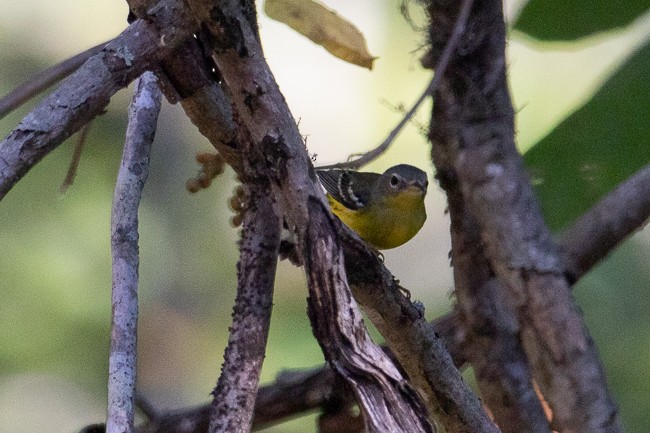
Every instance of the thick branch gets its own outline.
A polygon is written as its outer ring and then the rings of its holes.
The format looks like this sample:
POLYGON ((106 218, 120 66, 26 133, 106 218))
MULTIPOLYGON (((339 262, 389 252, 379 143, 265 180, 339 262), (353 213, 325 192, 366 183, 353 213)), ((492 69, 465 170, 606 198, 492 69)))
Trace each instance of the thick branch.
MULTIPOLYGON (((463 52, 450 66, 443 85, 435 97, 433 129, 442 131, 447 125, 435 123, 443 117, 442 110, 455 106, 459 121, 457 140, 439 144, 448 147, 450 158, 459 182, 465 203, 478 222, 490 265, 507 290, 507 297, 511 309, 517 310, 523 343, 537 381, 552 407, 554 416, 554 427, 561 432, 617 432, 622 430, 616 408, 607 389, 604 374, 594 346, 571 296, 560 258, 539 210, 534 194, 514 144, 513 112, 505 75, 505 35, 501 1, 491 0, 478 3, 473 12, 473 31, 463 42, 463 52)), ((436 5, 429 13, 436 21, 432 26, 433 54, 438 50, 447 30, 443 21, 457 14, 457 7, 436 5)))
MULTIPOLYGON (((452 261, 454 272, 454 282, 457 301, 456 308, 458 319, 455 323, 463 337, 463 353, 473 366, 482 397, 490 409, 502 431, 510 433, 549 432, 548 422, 533 388, 531 373, 524 351, 519 339, 519 328, 515 311, 510 308, 505 298, 506 294, 504 287, 493 275, 491 267, 486 258, 478 223, 466 209, 458 183, 446 176, 452 169, 446 164, 450 159, 445 148, 435 144, 442 140, 446 142, 455 140, 453 136, 443 137, 438 133, 433 141, 432 154, 441 183, 447 194, 449 211, 451 219, 452 261)), ((453 123, 457 117, 451 106, 441 110, 445 115, 444 122, 453 123)), ((450 133, 451 129, 443 128, 450 133)))
MULTIPOLYGON (((503 433, 550 432, 548 422, 533 387, 531 372, 519 336, 519 327, 516 312, 508 305, 505 289, 499 280, 494 277, 494 272, 487 258, 481 236, 479 223, 466 206, 456 174, 454 156, 448 144, 460 141, 462 124, 457 105, 436 99, 436 116, 431 126, 432 157, 440 183, 447 195, 451 226, 451 260, 454 272, 454 283, 457 302, 454 309, 457 313, 456 334, 462 336, 462 352, 472 365, 483 400, 490 409, 503 433)), ((436 77, 444 77, 444 71, 435 68, 436 77)), ((467 2, 457 14, 467 13, 467 2)), ((458 34, 454 26, 452 35, 458 34)), ((432 27, 439 24, 432 20, 432 27)))
POLYGON ((224 432, 232 433, 241 432, 249 432, 253 422, 253 414, 260 373, 263 362, 270 323, 273 298, 273 291, 280 238, 280 223, 273 207, 269 186, 262 183, 247 183, 249 196, 247 212, 244 219, 240 252, 241 256, 238 266, 238 286, 232 324, 223 367, 214 394, 209 433, 224 432))
POLYGON ((142 192, 148 173, 151 146, 154 138, 161 100, 161 93, 153 74, 146 73, 136 81, 134 96, 129 111, 129 120, 124 151, 115 189, 111 219, 111 248, 113 265, 112 319, 111 342, 109 364, 107 426, 107 433, 129 433, 133 431, 133 413, 136 371, 136 339, 138 306, 137 299, 139 258, 138 253, 138 209, 142 192))
POLYGON ((193 30, 181 0, 164 0, 153 8, 147 20, 137 20, 98 54, 90 58, 79 70, 62 82, 58 89, 40 103, 0 145, 0 199, 4 196, 34 165, 71 135, 104 110, 113 94, 130 83, 147 69, 156 67, 157 63, 168 55, 187 38, 191 36, 193 30))
POLYGON ((206 53, 207 47, 202 47, 200 41, 191 38, 173 55, 161 62, 161 70, 167 78, 177 93, 180 103, 189 119, 219 152, 237 173, 242 173, 243 169, 236 136, 236 128, 229 99, 211 71, 215 66, 214 62, 206 53))

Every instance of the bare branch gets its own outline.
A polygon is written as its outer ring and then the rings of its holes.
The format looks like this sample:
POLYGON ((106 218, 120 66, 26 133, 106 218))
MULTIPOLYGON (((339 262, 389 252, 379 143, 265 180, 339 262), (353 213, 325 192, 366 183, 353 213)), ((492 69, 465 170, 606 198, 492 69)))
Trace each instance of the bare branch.
POLYGON ((113 263, 112 318, 111 341, 109 364, 107 425, 106 429, 107 433, 129 433, 133 431, 134 424, 134 398, 136 374, 136 342, 138 307, 137 297, 138 283, 138 209, 142 192, 148 173, 151 146, 154 138, 161 100, 161 93, 153 73, 145 73, 136 81, 135 92, 129 111, 129 119, 123 156, 114 193, 111 220, 111 247, 113 263))
POLYGON ((254 431, 295 416, 316 410, 323 412, 337 412, 342 411, 356 403, 351 391, 340 377, 330 367, 324 367, 303 371, 290 370, 280 373, 273 384, 264 386, 259 389, 255 405, 254 431))
POLYGON ((425 90, 420 96, 398 124, 389 134, 385 140, 377 147, 370 151, 365 153, 355 160, 345 162, 321 167, 322 169, 337 168, 343 168, 356 170, 372 162, 384 153, 395 139, 404 126, 410 121, 426 98, 433 95, 441 80, 464 32, 466 27, 468 18, 473 4, 473 0, 463 0, 461 10, 455 22, 452 33, 444 47, 443 51, 434 69, 436 73, 425 90))
POLYGON ((214 398, 211 410, 210 433, 222 432, 226 433, 249 432, 253 422, 254 408, 260 374, 263 362, 270 323, 273 297, 273 291, 280 238, 280 221, 275 212, 268 184, 248 183, 248 205, 243 224, 242 240, 240 248, 241 255, 238 267, 238 286, 232 324, 223 367, 216 387, 213 393, 214 398))
POLYGON ((426 396, 427 404, 448 432, 498 432, 497 428, 484 411, 478 399, 466 385, 447 350, 441 336, 452 338, 451 327, 439 321, 446 331, 442 335, 437 333, 436 324, 432 326, 426 323, 421 312, 403 295, 398 284, 392 275, 365 245, 348 239, 345 243, 345 255, 348 278, 356 298, 368 316, 381 333, 393 353, 417 389, 426 396))
POLYGON ((461 353, 463 358, 454 357, 459 368, 467 359, 473 366, 483 401, 487 404, 503 432, 514 433, 537 432, 549 432, 548 422, 534 390, 529 366, 519 338, 519 327, 516 312, 510 308, 506 299, 505 289, 496 277, 486 257, 478 222, 466 208, 458 182, 448 173, 453 173, 452 159, 444 143, 457 141, 457 131, 452 127, 443 127, 454 122, 457 117, 453 110, 445 110, 437 116, 436 121, 442 128, 432 132, 432 156, 442 186, 447 194, 449 212, 451 220, 452 261, 454 272, 455 293, 457 298, 455 320, 445 317, 438 319, 444 323, 452 320, 453 332, 449 332, 446 340, 451 353, 461 353))
POLYGON ((151 10, 149 20, 137 20, 117 38, 105 46, 100 53, 92 57, 76 72, 65 80, 56 91, 40 103, 0 145, 0 198, 4 197, 17 181, 34 165, 71 135, 103 111, 113 94, 130 83, 147 69, 152 68, 191 35, 194 28, 186 15, 182 0, 163 0, 151 10))
MULTIPOLYGON (((319 410, 333 414, 347 413, 346 408, 350 407, 353 403, 352 393, 332 369, 325 367, 304 371, 289 371, 281 372, 274 383, 259 388, 255 405, 255 414, 253 422, 253 431, 259 430, 283 421, 289 418, 315 410, 319 410)), ((138 433, 206 433, 208 429, 210 406, 206 404, 202 406, 184 409, 162 414, 152 419, 137 429, 138 433)), ((339 430, 325 429, 321 433, 339 433, 339 430)))
POLYGON ((243 15, 238 2, 224 2, 220 6, 196 0, 188 3, 210 32, 216 47, 214 58, 227 85, 240 127, 239 142, 248 159, 249 167, 241 178, 262 176, 269 178, 274 189, 274 195, 290 227, 296 227, 300 253, 307 267, 310 296, 310 316, 325 353, 335 369, 347 379, 355 383, 355 390, 368 427, 372 431, 389 428, 395 431, 431 431, 431 426, 419 406, 417 396, 388 358, 371 343, 345 281, 341 252, 324 196, 317 184, 311 163, 296 125, 263 57, 251 15, 243 15), (326 334, 331 344, 323 339, 326 334))
POLYGON ((88 133, 93 122, 91 121, 83 126, 78 136, 77 142, 76 142, 71 160, 65 179, 59 189, 61 193, 65 193, 70 186, 74 183, 82 153, 86 143, 88 133))
POLYGON ((510 308, 506 299, 506 292, 500 281, 493 277, 493 272, 485 257, 477 222, 466 212, 463 202, 452 198, 461 198, 458 190, 448 189, 449 211, 451 218, 452 258, 456 296, 458 301, 455 306, 458 318, 456 325, 464 336, 463 351, 473 367, 482 398, 494 416, 497 423, 504 433, 550 433, 548 422, 539 400, 534 391, 531 374, 525 353, 520 341, 516 312, 510 308))
MULTIPOLYGON (((454 283, 457 302, 454 307, 456 319, 453 323, 455 329, 450 339, 461 346, 462 351, 450 345, 450 353, 459 352, 472 364, 483 401, 489 408, 501 430, 505 433, 549 433, 550 429, 541 405, 534 391, 531 373, 519 336, 517 313, 509 307, 503 285, 495 278, 482 241, 478 221, 467 208, 455 171, 454 155, 450 152, 448 144, 460 141, 460 126, 455 123, 459 117, 454 106, 450 104, 441 106, 431 122, 432 157, 440 183, 447 195, 451 226, 451 260, 454 272, 454 283)), ((439 30, 441 39, 430 54, 449 44, 442 39, 450 31, 454 34, 455 30, 437 28, 441 25, 435 19, 450 20, 454 15, 446 17, 436 16, 431 20, 434 32, 439 30)), ((435 105, 444 104, 444 100, 435 99, 435 105)), ((462 14, 466 8, 456 13, 462 14)))
POLYGON ((209 47, 204 48, 198 40, 191 38, 179 49, 176 54, 165 59, 161 64, 161 70, 168 78, 178 95, 180 103, 189 119, 219 152, 238 174, 243 171, 236 135, 236 127, 230 102, 211 70, 215 68, 214 62, 205 52, 209 47))
POLYGON ((641 169, 610 192, 595 205, 577 219, 560 237, 560 247, 564 257, 570 279, 575 282, 586 273, 627 237, 644 226, 650 216, 650 164, 641 169))
MULTIPOLYGON (((222 18, 214 10, 198 2, 189 4, 207 24, 207 28, 214 29, 211 34, 220 48, 215 54, 215 59, 237 109, 239 121, 251 130, 253 143, 261 143, 261 150, 265 155, 266 164, 271 164, 275 167, 273 176, 281 176, 273 184, 277 183, 280 190, 276 196, 289 221, 289 226, 298 228, 300 240, 310 237, 299 232, 306 222, 311 223, 320 219, 301 208, 303 203, 311 203, 313 199, 304 197, 317 197, 322 200, 319 189, 313 190, 314 176, 305 177, 305 163, 309 163, 288 111, 284 114, 285 107, 284 100, 275 93, 277 88, 264 64, 256 63, 259 49, 239 40, 241 35, 231 33, 228 24, 234 22, 233 18, 226 12, 222 18), (278 119, 289 119, 293 127, 279 130, 278 119), (306 212, 310 216, 305 219, 306 212)), ((326 285, 322 287, 337 294, 336 284, 331 286, 326 285)), ((342 354, 333 353, 327 356, 336 359, 345 359, 342 354)), ((458 393, 458 389, 445 391, 451 394, 458 393)), ((237 27, 242 28, 242 20, 238 19, 237 27)), ((462 412, 469 409, 463 406, 457 410, 462 412)), ((302 254, 311 254, 308 247, 302 254)), ((351 374, 348 370, 339 370, 345 374, 351 374)), ((246 150, 245 142, 238 142, 246 150)), ((327 300, 331 298, 332 294, 324 296, 327 300)), ((451 366, 451 361, 447 355, 448 365, 451 366)), ((335 258, 336 254, 327 257, 335 258)), ((251 35, 249 41, 255 38, 251 35)))
POLYGON ((305 262, 310 292, 309 313, 315 334, 330 364, 344 378, 354 386, 353 391, 363 412, 368 432, 401 432, 434 431, 427 419, 427 412, 418 400, 414 391, 390 359, 370 339, 363 325, 360 313, 346 283, 342 251, 335 246, 337 229, 333 217, 322 212, 322 203, 313 204, 308 232, 305 262))
POLYGON ((93 47, 59 63, 36 75, 0 99, 0 120, 9 113, 31 99, 39 93, 69 75, 76 70, 87 61, 90 57, 99 53, 110 41, 106 41, 93 47))
MULTIPOLYGON (((439 143, 448 148, 449 166, 456 170, 441 175, 460 183, 463 200, 477 222, 491 268, 507 290, 506 297, 510 309, 517 312, 523 344, 535 377, 553 410, 555 429, 568 432, 617 432, 622 430, 616 407, 607 389, 604 374, 593 343, 571 296, 559 255, 541 215, 535 196, 514 143, 514 115, 506 83, 505 34, 501 1, 492 0, 477 3, 470 20, 472 31, 462 43, 462 54, 453 60, 435 97, 432 139, 448 136, 450 130, 456 140, 439 143), (457 117, 451 121, 444 118, 452 115, 457 117)), ((440 45, 448 28, 444 22, 457 14, 457 5, 436 3, 431 9, 434 52, 440 45)))

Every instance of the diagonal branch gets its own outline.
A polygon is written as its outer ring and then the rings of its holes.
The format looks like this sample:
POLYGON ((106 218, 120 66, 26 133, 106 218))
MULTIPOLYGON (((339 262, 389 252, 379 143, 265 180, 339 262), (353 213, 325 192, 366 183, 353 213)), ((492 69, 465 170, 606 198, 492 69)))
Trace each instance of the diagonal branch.
POLYGON ((498 432, 497 428, 485 412, 478 399, 467 387, 454 364, 442 337, 450 340, 452 336, 448 331, 438 335, 436 324, 432 326, 426 323, 421 311, 402 294, 401 288, 393 276, 367 247, 360 242, 347 239, 345 243, 345 255, 348 278, 355 297, 364 308, 365 312, 383 336, 388 346, 417 389, 428 399, 427 404, 448 432, 498 432))
POLYGON ((274 190, 274 196, 289 226, 295 228, 299 244, 299 251, 307 268, 310 296, 310 314, 315 332, 320 338, 326 357, 337 371, 352 383, 369 431, 379 431, 390 428, 394 431, 431 431, 431 427, 422 410, 417 397, 401 374, 383 352, 373 345, 362 323, 346 282, 342 255, 333 223, 333 217, 327 212, 324 196, 317 184, 310 160, 294 121, 263 57, 251 15, 242 13, 239 2, 225 2, 218 6, 197 0, 188 3, 211 34, 215 60, 227 86, 239 126, 239 149, 246 158, 243 177, 268 177, 274 190))
POLYGON ((434 431, 427 418, 426 410, 419 401, 416 394, 388 356, 379 348, 373 344, 363 325, 361 315, 347 285, 343 263, 344 259, 342 251, 337 245, 336 226, 337 221, 323 212, 323 205, 314 201, 308 230, 305 262, 309 291, 309 314, 314 332, 330 364, 336 372, 351 384, 358 403, 363 411, 368 432, 401 432, 434 431))
POLYGON ((81 66, 91 57, 99 53, 110 41, 108 41, 90 48, 51 67, 33 77, 0 99, 0 119, 18 107, 31 99, 39 93, 72 73, 81 66))
POLYGON ((138 253, 138 209, 142 192, 148 173, 151 146, 154 138, 161 100, 161 93, 153 74, 145 73, 136 82, 134 95, 129 111, 129 119, 123 156, 116 183, 111 220, 111 248, 113 263, 112 319, 108 388, 107 433, 133 432, 134 422, 134 399, 136 372, 136 342, 138 307, 137 295, 139 258, 138 253))
POLYGON ((107 105, 112 95, 150 68, 155 68, 158 62, 167 56, 187 38, 191 36, 193 29, 185 13, 182 0, 163 0, 153 8, 147 20, 137 20, 98 54, 90 58, 82 67, 69 77, 49 96, 27 115, 13 132, 0 143, 0 199, 40 160, 89 121, 101 113, 107 105))
POLYGON ((617 246, 620 242, 645 225, 650 217, 650 165, 647 165, 606 195, 595 205, 577 219, 560 237, 560 246, 570 279, 575 282, 587 272, 617 246))

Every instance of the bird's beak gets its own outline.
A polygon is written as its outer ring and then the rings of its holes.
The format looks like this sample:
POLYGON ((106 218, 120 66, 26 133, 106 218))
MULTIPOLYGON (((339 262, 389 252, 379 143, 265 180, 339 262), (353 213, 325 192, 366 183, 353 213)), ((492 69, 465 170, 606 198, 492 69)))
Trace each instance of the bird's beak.
POLYGON ((409 183, 407 189, 408 189, 420 195, 424 195, 427 191, 428 183, 427 181, 423 182, 415 180, 409 183))
POLYGON ((426 192, 427 190, 428 185, 428 181, 423 182, 415 180, 415 181, 410 182, 409 186, 412 187, 414 187, 422 191, 426 192))

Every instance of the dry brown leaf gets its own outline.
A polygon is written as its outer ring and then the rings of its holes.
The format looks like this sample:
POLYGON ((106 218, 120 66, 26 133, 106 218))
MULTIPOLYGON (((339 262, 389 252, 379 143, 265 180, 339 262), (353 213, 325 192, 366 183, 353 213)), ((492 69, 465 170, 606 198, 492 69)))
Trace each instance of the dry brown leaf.
POLYGON ((370 69, 372 69, 374 58, 368 51, 364 36, 354 25, 320 3, 314 0, 265 0, 264 11, 270 18, 288 25, 293 29, 323 47, 335 56, 347 62, 370 69))

